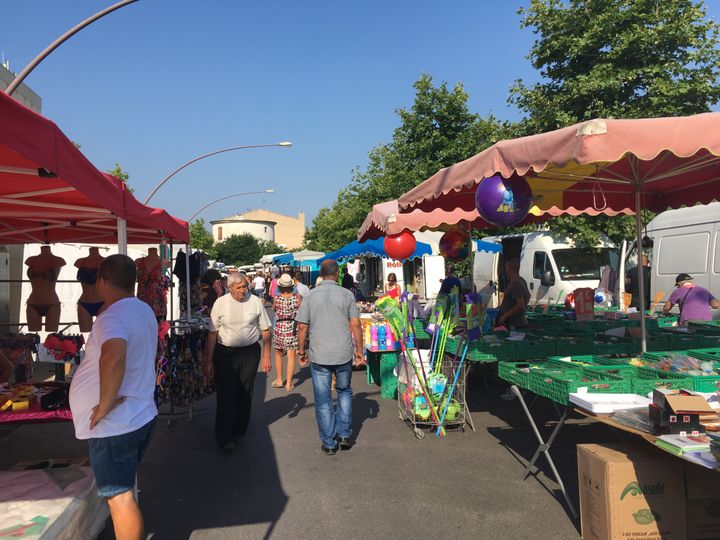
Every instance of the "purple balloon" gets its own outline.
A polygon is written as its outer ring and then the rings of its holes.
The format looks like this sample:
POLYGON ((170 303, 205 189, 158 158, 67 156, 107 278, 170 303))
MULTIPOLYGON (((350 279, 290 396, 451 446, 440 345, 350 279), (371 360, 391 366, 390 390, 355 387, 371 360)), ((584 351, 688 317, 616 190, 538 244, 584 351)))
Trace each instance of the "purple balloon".
POLYGON ((532 191, 526 180, 520 176, 515 176, 505 179, 498 175, 494 175, 481 181, 476 191, 475 204, 480 215, 489 223, 499 226, 511 226, 521 221, 527 214, 532 204, 532 191))

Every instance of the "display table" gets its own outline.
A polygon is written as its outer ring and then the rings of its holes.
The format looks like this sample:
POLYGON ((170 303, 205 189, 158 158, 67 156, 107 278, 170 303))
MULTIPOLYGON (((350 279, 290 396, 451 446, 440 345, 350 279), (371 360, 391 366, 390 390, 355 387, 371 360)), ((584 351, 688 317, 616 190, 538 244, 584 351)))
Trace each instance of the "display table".
POLYGON ((97 495, 92 470, 88 467, 69 466, 71 467, 38 470, 0 471, 0 537, 50 540, 94 538, 103 530, 108 515, 107 504, 97 495))
POLYGON ((34 423, 55 422, 72 421, 72 415, 69 408, 64 408, 53 410, 42 410, 39 404, 32 404, 28 410, 14 411, 8 410, 0 412, 0 424, 19 423, 34 423))

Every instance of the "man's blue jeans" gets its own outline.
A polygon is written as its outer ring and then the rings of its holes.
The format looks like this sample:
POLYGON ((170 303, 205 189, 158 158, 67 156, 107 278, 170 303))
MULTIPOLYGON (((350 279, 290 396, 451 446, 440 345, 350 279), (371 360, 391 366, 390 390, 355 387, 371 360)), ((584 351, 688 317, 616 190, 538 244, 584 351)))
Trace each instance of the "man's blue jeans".
POLYGON ((318 424, 320 439, 326 448, 335 448, 337 444, 336 437, 350 438, 352 434, 351 426, 352 416, 352 390, 351 386, 352 366, 352 360, 342 365, 322 365, 311 362, 311 372, 314 394, 316 419, 318 424), (337 410, 336 412, 332 399, 332 376, 334 372, 336 376, 337 410))

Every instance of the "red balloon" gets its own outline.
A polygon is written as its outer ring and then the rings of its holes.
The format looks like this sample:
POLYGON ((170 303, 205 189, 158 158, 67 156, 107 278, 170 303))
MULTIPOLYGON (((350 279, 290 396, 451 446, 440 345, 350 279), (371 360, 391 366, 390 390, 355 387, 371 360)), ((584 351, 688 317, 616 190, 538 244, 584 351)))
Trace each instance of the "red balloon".
POLYGON ((402 260, 406 259, 412 255, 416 248, 416 241, 414 235, 408 231, 404 231, 396 235, 386 236, 383 243, 384 249, 386 253, 391 259, 398 260, 402 260))

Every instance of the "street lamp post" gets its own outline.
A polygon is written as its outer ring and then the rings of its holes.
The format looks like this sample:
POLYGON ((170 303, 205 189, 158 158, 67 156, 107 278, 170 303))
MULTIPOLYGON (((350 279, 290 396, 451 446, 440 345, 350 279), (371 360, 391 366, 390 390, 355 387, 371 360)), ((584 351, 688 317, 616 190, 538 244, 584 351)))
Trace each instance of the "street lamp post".
POLYGON ((279 142, 280 143, 266 144, 236 146, 222 149, 207 153, 194 158, 186 162, 172 172, 167 176, 157 185, 144 202, 146 206, 150 200, 165 183, 176 174, 186 167, 200 160, 222 153, 243 149, 274 147, 291 147, 293 143, 289 141, 279 142))
POLYGON ((78 32, 95 21, 116 10, 137 1, 138 0, 123 0, 113 5, 106 8, 79 23, 56 39, 38 55, 19 73, 5 90, 6 95, 11 95, 36 66, 64 42, 78 32))
MULTIPOLYGON (((191 290, 189 277, 190 273, 189 259, 190 253, 190 248, 189 243, 186 246, 185 266, 186 284, 186 312, 188 324, 191 322, 191 290)), ((219 202, 232 198, 247 195, 269 193, 274 193, 274 189, 269 188, 261 191, 246 192, 229 195, 219 198, 206 204, 199 209, 187 220, 188 224, 198 215, 210 206, 219 202)))

